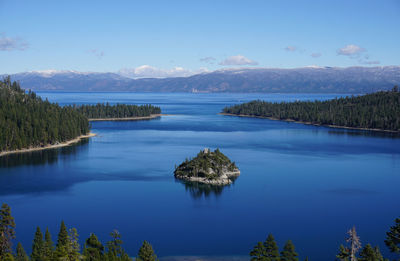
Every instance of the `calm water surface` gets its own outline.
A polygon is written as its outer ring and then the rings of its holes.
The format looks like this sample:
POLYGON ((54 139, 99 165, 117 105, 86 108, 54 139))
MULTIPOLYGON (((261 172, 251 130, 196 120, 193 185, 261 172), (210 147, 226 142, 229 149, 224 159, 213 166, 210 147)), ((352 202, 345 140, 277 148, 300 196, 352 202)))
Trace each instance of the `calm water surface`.
POLYGON ((103 242, 107 241, 109 232, 117 228, 122 234, 126 249, 132 254, 136 253, 143 239, 150 241, 160 257, 189 256, 212 256, 217 259, 227 256, 246 256, 255 243, 265 239, 268 233, 273 233, 281 248, 287 239, 292 239, 303 259, 307 256, 312 260, 333 260, 339 245, 344 242, 346 230, 355 225, 363 242, 377 244, 386 252, 383 242, 386 232, 400 214, 400 139, 390 135, 335 129, 260 119, 217 115, 224 106, 256 99, 275 101, 286 101, 333 98, 337 95, 219 94, 144 94, 122 93, 63 93, 42 92, 38 94, 62 105, 103 102, 137 104, 150 103, 161 106, 163 113, 174 114, 150 121, 116 122, 93 122, 92 129, 98 136, 71 147, 0 158, 0 202, 7 202, 12 208, 17 224, 17 238, 29 251, 36 226, 49 227, 55 239, 60 221, 64 220, 68 226, 77 228, 82 240, 87 238, 90 232, 95 232, 103 242), (233 185, 220 189, 189 186, 176 181, 173 176, 174 166, 206 147, 218 148, 236 162, 242 173, 233 185))

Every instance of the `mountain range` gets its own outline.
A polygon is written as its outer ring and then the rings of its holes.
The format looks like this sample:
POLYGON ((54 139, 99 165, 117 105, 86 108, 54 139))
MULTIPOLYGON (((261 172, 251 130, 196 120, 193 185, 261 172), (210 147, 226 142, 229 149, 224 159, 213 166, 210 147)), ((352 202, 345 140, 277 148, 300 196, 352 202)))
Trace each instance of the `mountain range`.
POLYGON ((10 75, 12 80, 19 81, 23 88, 38 91, 60 91, 83 92, 104 92, 108 91, 115 92, 208 92, 289 93, 367 93, 382 90, 388 90, 400 84, 400 66, 385 66, 383 67, 349 67, 345 68, 335 67, 309 67, 290 69, 261 68, 253 69, 227 69, 193 75, 188 77, 154 78, 131 79, 116 73, 104 73, 90 72, 86 73, 74 71, 34 71, 14 74, 10 75))

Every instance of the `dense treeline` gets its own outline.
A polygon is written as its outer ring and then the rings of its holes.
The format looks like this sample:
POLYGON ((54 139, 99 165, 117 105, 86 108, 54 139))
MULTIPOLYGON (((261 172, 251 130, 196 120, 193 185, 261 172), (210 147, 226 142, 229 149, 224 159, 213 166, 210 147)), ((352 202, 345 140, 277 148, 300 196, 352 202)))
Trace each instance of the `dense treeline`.
POLYGON ((223 112, 231 114, 266 117, 283 120, 291 120, 305 122, 309 122, 313 124, 330 125, 357 128, 379 129, 383 130, 400 131, 400 94, 396 85, 392 91, 380 92, 359 96, 354 96, 324 101, 304 101, 275 103, 262 101, 259 100, 224 108, 223 112))
MULTIPOLYGON (((79 243, 79 235, 75 228, 68 229, 62 220, 56 243, 53 243, 51 235, 47 228, 44 235, 38 226, 34 236, 30 257, 19 242, 14 252, 13 241, 16 237, 15 228, 16 224, 11 214, 11 209, 5 202, 0 209, 0 261, 77 261, 81 260, 98 261, 134 261, 124 249, 120 233, 115 230, 110 233, 111 239, 104 246, 99 240, 97 236, 92 232, 86 240, 82 249, 79 243)), ((360 240, 354 227, 348 231, 348 236, 346 239, 347 246, 341 245, 335 260, 344 261, 386 261, 389 259, 384 259, 378 247, 373 247, 368 243, 362 248, 360 240)), ((249 254, 252 261, 298 261, 298 254, 295 250, 295 246, 291 240, 287 241, 281 252, 271 233, 264 242, 258 242, 254 247, 249 254)), ((395 223, 386 234, 385 244, 393 254, 397 254, 400 259, 400 218, 396 218, 395 223)), ((137 261, 156 261, 158 259, 151 245, 146 241, 144 241, 135 259, 137 261)))
POLYGON ((35 147, 59 143, 73 139, 89 132, 89 123, 87 118, 70 106, 62 107, 56 104, 51 103, 46 100, 44 101, 33 92, 25 93, 17 82, 12 82, 9 77, 0 82, 0 152, 4 151, 35 147))
MULTIPOLYGON (((47 228, 43 236, 41 228, 37 226, 32 245, 31 253, 29 256, 19 242, 14 252, 12 242, 16 238, 15 229, 15 221, 11 214, 11 209, 7 204, 3 204, 0 211, 0 261, 78 261, 82 260, 95 261, 133 261, 134 259, 124 250, 121 235, 116 229, 109 234, 111 238, 104 246, 93 232, 84 242, 82 249, 79 243, 79 235, 75 228, 68 229, 62 220, 56 243, 53 243, 51 235, 47 228)), ((157 261, 158 259, 150 243, 144 241, 135 259, 137 261, 157 261)))
POLYGON ((81 113, 87 117, 92 119, 101 118, 121 118, 140 117, 144 117, 149 116, 152 114, 161 114, 161 108, 151 105, 131 105, 121 104, 111 105, 108 103, 104 104, 100 104, 94 105, 82 105, 74 107, 77 111, 81 113))

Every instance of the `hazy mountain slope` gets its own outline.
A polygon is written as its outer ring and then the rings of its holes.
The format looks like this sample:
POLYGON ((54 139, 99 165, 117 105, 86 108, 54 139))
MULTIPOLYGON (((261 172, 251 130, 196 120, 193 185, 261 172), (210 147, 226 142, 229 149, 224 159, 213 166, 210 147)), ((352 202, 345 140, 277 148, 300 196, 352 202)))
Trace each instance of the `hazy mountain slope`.
POLYGON ((341 68, 329 67, 317 68, 311 67, 292 69, 235 69, 221 70, 195 75, 189 77, 169 78, 130 79, 113 73, 82 73, 69 71, 63 72, 32 72, 15 74, 11 76, 13 80, 18 80, 24 88, 29 88, 35 90, 89 91, 121 91, 144 92, 190 92, 194 91, 205 92, 268 92, 275 93, 279 92, 288 93, 360 93, 373 92, 379 90, 390 90, 395 84, 400 85, 400 66, 388 66, 386 67, 355 67, 341 68))

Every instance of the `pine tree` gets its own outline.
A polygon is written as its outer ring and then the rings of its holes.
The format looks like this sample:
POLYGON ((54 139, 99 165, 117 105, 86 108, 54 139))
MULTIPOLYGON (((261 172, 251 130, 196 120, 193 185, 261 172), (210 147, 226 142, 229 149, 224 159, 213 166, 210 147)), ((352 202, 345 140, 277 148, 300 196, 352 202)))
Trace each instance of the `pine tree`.
POLYGON ((272 234, 269 234, 265 242, 264 243, 266 254, 266 261, 278 261, 280 260, 279 249, 274 238, 272 234))
POLYGON ((43 235, 40 229, 40 227, 37 227, 34 238, 32 246, 31 261, 42 261, 44 256, 44 248, 43 235))
POLYGON ((85 244, 84 255, 87 261, 100 261, 102 256, 103 256, 104 247, 98 239, 96 235, 93 233, 91 233, 89 238, 86 240, 85 244))
POLYGON ((0 211, 0 259, 6 257, 8 253, 11 254, 12 252, 12 240, 15 239, 15 224, 14 219, 11 214, 11 209, 8 205, 4 203, 1 208, 0 211))
POLYGON ((360 258, 357 260, 362 261, 384 261, 384 260, 379 250, 380 249, 376 247, 374 248, 369 244, 367 244, 362 250, 360 253, 360 258))
POLYGON ((60 226, 60 230, 58 236, 57 242, 56 249, 54 253, 55 256, 60 259, 67 258, 68 256, 68 242, 69 242, 68 238, 68 234, 67 229, 65 225, 64 221, 62 221, 60 226))
POLYGON ((124 252, 122 246, 123 242, 121 239, 121 234, 116 230, 114 230, 114 231, 110 233, 110 235, 112 238, 112 240, 108 242, 107 243, 108 251, 115 257, 120 257, 124 252))
POLYGON ((73 228, 69 230, 68 241, 68 245, 67 249, 68 255, 68 260, 71 261, 78 261, 80 256, 80 248, 78 236, 79 238, 76 228, 73 228))
POLYGON ((26 253, 21 243, 18 243, 17 245, 15 258, 13 259, 16 261, 29 261, 29 258, 26 253))
POLYGON ((51 235, 47 227, 46 230, 45 234, 44 249, 44 259, 45 261, 49 261, 53 259, 54 249, 53 243, 51 237, 51 235))
POLYGON ((337 260, 342 261, 349 261, 350 259, 350 253, 349 249, 345 247, 342 245, 340 245, 339 252, 336 256, 337 260))
POLYGON ((139 248, 138 256, 136 259, 136 261, 158 261, 157 257, 150 243, 146 241, 144 241, 140 249, 139 248))
POLYGON ((280 260, 283 261, 298 261, 298 257, 297 259, 298 254, 295 251, 295 247, 291 240, 288 240, 285 245, 283 251, 281 252, 281 256, 280 260))
POLYGON ((361 244, 360 239, 357 234, 355 227, 353 225, 353 228, 348 231, 348 235, 349 235, 346 241, 349 243, 350 243, 350 261, 355 261, 357 260, 356 255, 360 248, 361 248, 361 244))
POLYGON ((387 237, 386 238, 385 243, 391 252, 395 253, 400 254, 400 218, 396 218, 395 221, 395 225, 391 227, 390 228, 389 232, 386 233, 387 237))
POLYGON ((266 249, 263 243, 264 242, 258 242, 257 244, 250 253, 251 260, 254 261, 262 261, 266 260, 266 249))

